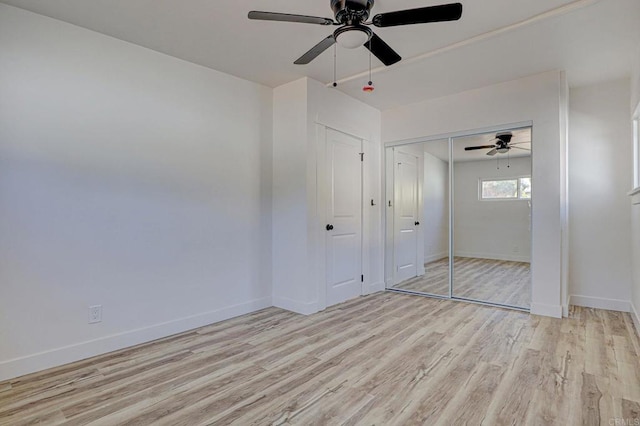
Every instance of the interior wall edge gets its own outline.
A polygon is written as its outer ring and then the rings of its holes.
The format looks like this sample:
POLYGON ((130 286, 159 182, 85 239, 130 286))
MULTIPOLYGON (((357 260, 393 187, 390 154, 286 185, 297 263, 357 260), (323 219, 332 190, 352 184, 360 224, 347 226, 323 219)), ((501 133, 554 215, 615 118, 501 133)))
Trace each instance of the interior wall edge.
POLYGON ((171 321, 153 325, 71 345, 0 362, 0 381, 7 380, 100 355, 134 346, 170 336, 267 308, 272 306, 271 297, 264 297, 235 305, 171 321))
POLYGON ((630 305, 630 309, 631 309, 630 313, 633 320, 635 326, 635 330, 639 337, 640 337, 640 316, 633 302, 631 302, 630 305))
POLYGON ((537 303, 531 303, 530 313, 533 315, 544 316, 556 318, 562 318, 563 309, 562 305, 553 305, 537 303))
POLYGON ((305 315, 310 315, 319 311, 317 301, 309 302, 304 302, 280 296, 273 296, 273 306, 279 308, 300 314, 305 315))
POLYGON ((591 308, 600 309, 623 312, 631 312, 631 301, 628 300, 612 299, 580 295, 572 295, 569 296, 569 305, 591 308))
POLYGON ((428 263, 440 260, 449 257, 449 252, 447 251, 443 251, 445 252, 441 252, 425 256, 424 261, 426 263, 428 263))
POLYGON ((385 291, 385 282, 383 281, 379 281, 369 285, 369 294, 371 294, 382 291, 385 291))

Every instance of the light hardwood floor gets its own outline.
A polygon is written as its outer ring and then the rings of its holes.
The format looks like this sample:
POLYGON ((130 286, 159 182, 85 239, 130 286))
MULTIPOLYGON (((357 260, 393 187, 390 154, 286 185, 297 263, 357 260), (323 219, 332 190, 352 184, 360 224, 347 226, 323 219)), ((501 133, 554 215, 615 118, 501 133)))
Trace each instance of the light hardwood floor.
POLYGON ((255 424, 348 425, 456 425, 460 424, 609 425, 616 419, 640 419, 640 344, 628 314, 573 307, 570 318, 562 320, 532 316, 525 313, 472 304, 390 293, 380 293, 348 302, 307 317, 271 308, 158 341, 6 382, 0 384, 0 423, 14 425, 42 423, 52 424, 141 425, 255 424))
MULTIPOLYGON (((454 257, 454 296, 464 298, 490 302, 530 309, 531 291, 530 263, 509 261, 458 257, 454 257)), ((425 275, 404 281, 394 286, 395 288, 445 296, 449 295, 449 259, 445 258, 425 264, 425 275)))

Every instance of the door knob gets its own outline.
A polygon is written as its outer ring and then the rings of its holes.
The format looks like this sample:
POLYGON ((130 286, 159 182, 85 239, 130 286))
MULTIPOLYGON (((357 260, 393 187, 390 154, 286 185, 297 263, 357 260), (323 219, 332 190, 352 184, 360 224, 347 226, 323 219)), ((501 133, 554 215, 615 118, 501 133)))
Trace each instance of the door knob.
POLYGON ((415 226, 419 226, 420 224, 419 220, 418 222, 417 220, 415 223, 415 226))
POLYGON ((327 224, 326 226, 326 230, 329 231, 333 230, 334 228, 334 226, 330 224, 327 224))

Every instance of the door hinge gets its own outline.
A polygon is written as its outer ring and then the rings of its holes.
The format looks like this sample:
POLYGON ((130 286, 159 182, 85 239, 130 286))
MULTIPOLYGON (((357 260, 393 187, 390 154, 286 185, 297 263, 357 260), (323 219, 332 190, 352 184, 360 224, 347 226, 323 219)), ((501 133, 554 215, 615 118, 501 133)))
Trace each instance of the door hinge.
POLYGON ((364 160, 364 155, 365 153, 363 152, 358 154, 360 155, 360 156, 362 163, 364 160))
POLYGON ((364 275, 361 275, 361 282, 364 282, 364 275))

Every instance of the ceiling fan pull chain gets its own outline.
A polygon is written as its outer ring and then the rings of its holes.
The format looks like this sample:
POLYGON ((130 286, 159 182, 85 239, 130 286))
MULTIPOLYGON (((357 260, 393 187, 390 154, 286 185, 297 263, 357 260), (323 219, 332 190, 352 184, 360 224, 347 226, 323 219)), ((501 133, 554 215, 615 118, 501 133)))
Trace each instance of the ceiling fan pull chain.
POLYGON ((334 62, 333 83, 333 87, 337 87, 337 46, 338 45, 334 44, 334 62))
POLYGON ((369 57, 369 78, 368 83, 364 86, 362 90, 365 92, 370 93, 374 91, 374 88, 371 75, 372 75, 372 53, 370 50, 369 57))
POLYGON ((369 78, 368 85, 372 85, 372 54, 370 50, 369 52, 369 78))

